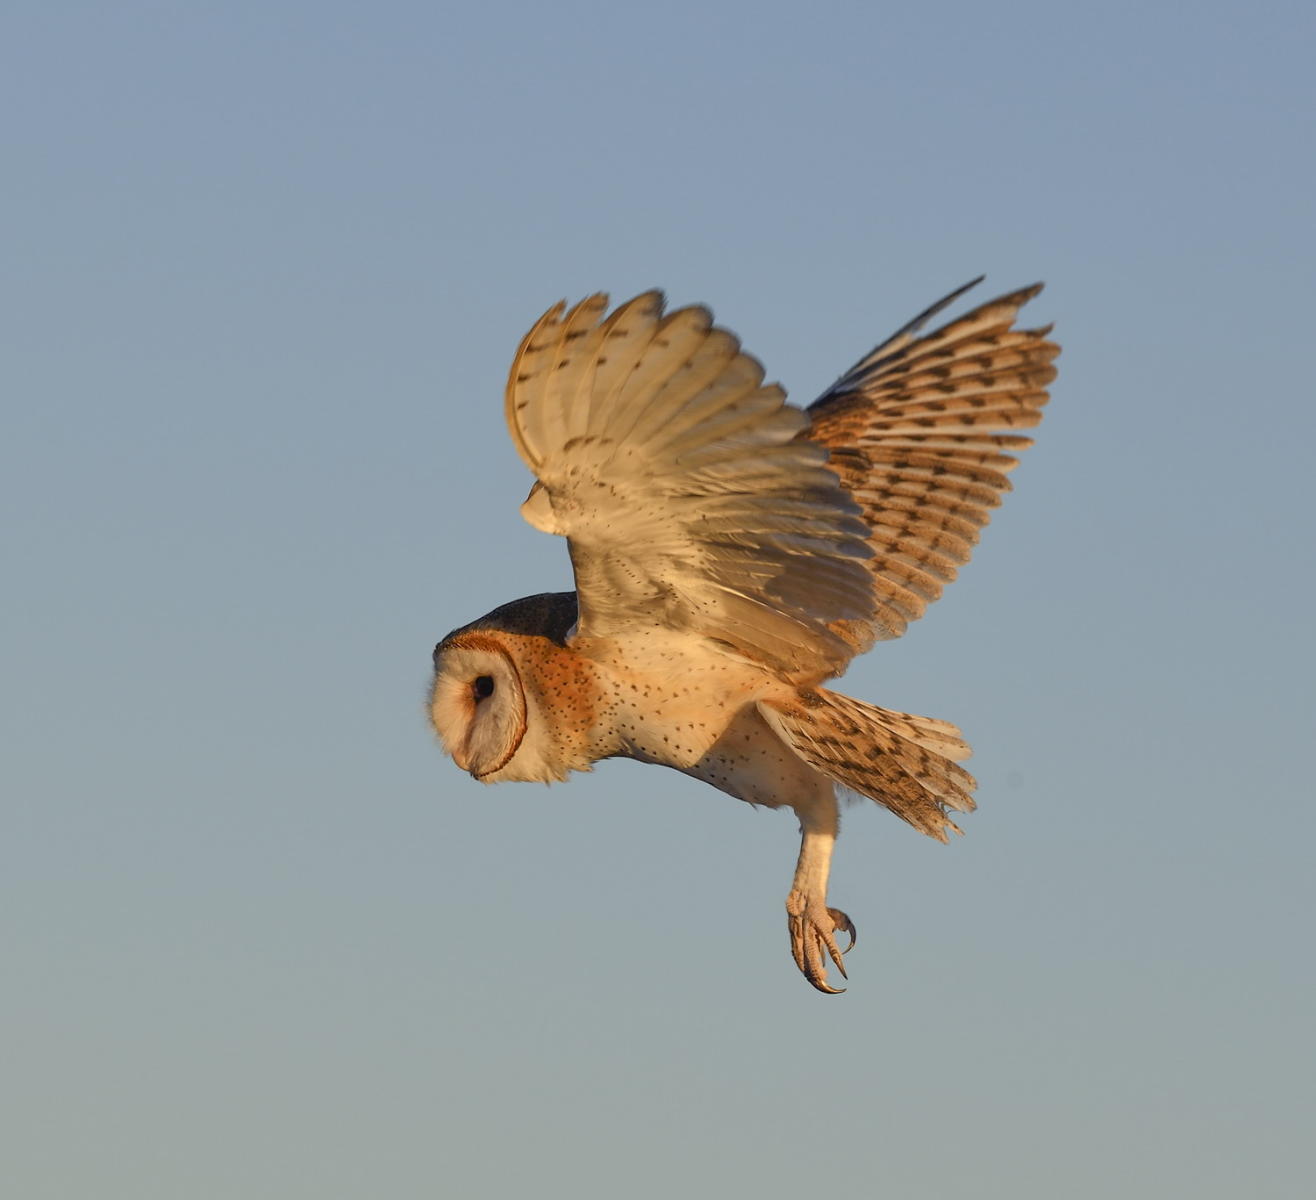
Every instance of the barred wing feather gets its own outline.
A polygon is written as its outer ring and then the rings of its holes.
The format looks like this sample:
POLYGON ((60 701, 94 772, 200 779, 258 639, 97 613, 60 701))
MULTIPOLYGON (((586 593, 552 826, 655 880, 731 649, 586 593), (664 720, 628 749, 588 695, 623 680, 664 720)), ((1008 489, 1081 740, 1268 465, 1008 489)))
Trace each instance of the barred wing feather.
POLYGON ((1019 309, 1041 290, 1041 283, 992 300, 927 336, 915 336, 925 323, 980 279, 933 305, 854 366, 809 408, 810 426, 800 435, 830 450, 829 464, 862 512, 873 556, 868 562, 876 614, 861 649, 873 641, 899 637, 967 563, 981 531, 1011 485, 1006 476, 1031 440, 1018 432, 1039 424, 1060 347, 1046 338, 1051 328, 1014 329, 1019 309))

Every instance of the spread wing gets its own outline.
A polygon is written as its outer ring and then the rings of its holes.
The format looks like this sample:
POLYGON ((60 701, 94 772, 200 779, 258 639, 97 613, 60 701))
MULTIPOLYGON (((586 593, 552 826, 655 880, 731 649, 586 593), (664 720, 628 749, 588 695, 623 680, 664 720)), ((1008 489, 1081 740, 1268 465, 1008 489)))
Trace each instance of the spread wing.
POLYGON ((700 306, 664 314, 662 294, 649 291, 606 315, 607 296, 595 294, 566 312, 564 303, 550 309, 523 340, 512 366, 506 394, 506 420, 519 453, 539 480, 522 510, 532 525, 567 537, 579 596, 579 636, 605 636, 661 627, 696 632, 793 677, 818 679, 840 672, 876 618, 867 527, 827 463, 827 451, 802 435, 810 421, 775 385, 764 385, 762 367, 700 306))
POLYGON ((1039 424, 1060 347, 1046 338, 1051 328, 1014 329, 1020 307, 1041 291, 1041 283, 994 299, 923 338, 915 335, 929 320, 976 283, 978 279, 935 304, 860 361, 809 408, 810 426, 802 435, 830 450, 829 465, 862 511, 873 556, 867 563, 876 611, 865 643, 900 636, 969 559, 980 531, 1011 486, 1006 476, 1031 440, 1017 432, 1039 424))

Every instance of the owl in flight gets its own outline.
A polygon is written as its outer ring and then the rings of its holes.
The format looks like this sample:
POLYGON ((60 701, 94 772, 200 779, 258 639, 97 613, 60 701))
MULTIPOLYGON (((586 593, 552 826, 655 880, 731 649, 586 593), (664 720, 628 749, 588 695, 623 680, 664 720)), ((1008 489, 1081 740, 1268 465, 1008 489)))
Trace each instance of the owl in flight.
POLYGON ((613 756, 672 767, 752 804, 795 810, 803 840, 786 908, 793 960, 811 985, 830 994, 829 965, 845 976, 838 932, 855 945, 851 918, 826 903, 830 861, 838 829, 838 793, 866 795, 932 838, 960 831, 948 814, 973 810, 974 778, 958 764, 970 754, 955 725, 881 708, 823 687, 877 640, 898 638, 955 577, 1009 485, 1007 475, 1041 417, 1059 348, 1044 329, 1014 328, 1018 312, 1042 285, 1004 295, 921 337, 921 329, 977 280, 930 307, 861 360, 806 410, 797 408, 702 305, 665 313, 662 293, 649 291, 611 311, 603 294, 551 308, 521 341, 506 386, 505 414, 514 445, 537 479, 521 509, 531 526, 566 537, 577 591, 536 595, 508 603, 448 635, 435 649, 430 715, 446 753, 480 782, 557 781, 613 756))

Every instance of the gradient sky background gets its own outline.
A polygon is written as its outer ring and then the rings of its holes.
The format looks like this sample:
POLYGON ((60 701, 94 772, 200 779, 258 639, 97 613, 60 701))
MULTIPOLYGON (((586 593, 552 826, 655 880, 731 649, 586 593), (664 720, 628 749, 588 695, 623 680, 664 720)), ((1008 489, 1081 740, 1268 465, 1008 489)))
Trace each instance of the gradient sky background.
POLYGON ((3 1190, 25 1200, 877 1195, 919 1200, 1309 1195, 1314 1066, 1312 529, 1313 15, 1310 4, 773 4, 11 3, 0 20, 3 213, 4 800, 0 860, 3 1190), (789 960, 783 906, 797 846, 790 814, 759 812, 672 772, 613 762, 562 787, 480 787, 440 756, 421 709, 434 641, 508 598, 571 585, 564 544, 524 525, 516 510, 530 483, 502 428, 501 386, 521 333, 557 297, 665 286, 674 302, 706 301, 802 404, 910 314, 980 271, 992 293, 1046 278, 1029 316, 1054 321, 1065 351, 1048 418, 973 566, 907 637, 855 663, 844 691, 960 723, 975 746, 980 810, 946 849, 871 805, 848 812, 831 893, 862 932, 845 997, 813 993, 789 960))

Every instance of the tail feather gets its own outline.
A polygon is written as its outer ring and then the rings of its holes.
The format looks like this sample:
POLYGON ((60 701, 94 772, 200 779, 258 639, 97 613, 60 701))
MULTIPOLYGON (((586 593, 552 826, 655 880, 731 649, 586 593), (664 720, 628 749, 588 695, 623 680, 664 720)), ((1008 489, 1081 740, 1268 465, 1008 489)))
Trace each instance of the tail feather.
POLYGON ((947 811, 971 812, 976 806, 971 795, 977 781, 956 763, 971 753, 956 727, 946 722, 884 709, 826 690, 801 690, 793 703, 760 701, 758 708, 769 725, 805 760, 834 781, 879 803, 924 833, 945 843, 948 830, 962 833, 947 811))

